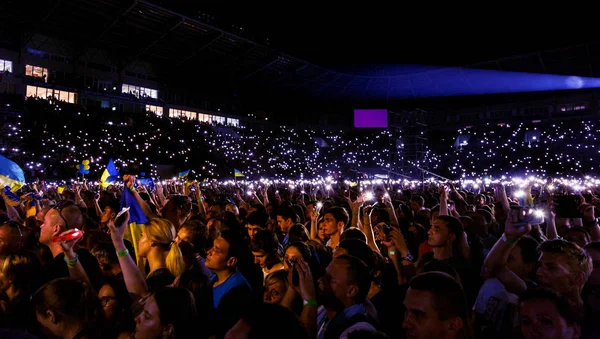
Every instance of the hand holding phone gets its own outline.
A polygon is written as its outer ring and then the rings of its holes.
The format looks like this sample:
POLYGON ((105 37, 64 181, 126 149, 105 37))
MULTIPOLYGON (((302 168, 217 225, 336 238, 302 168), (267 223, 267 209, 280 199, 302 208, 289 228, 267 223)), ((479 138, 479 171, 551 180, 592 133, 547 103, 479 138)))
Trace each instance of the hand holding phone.
POLYGON ((123 225, 125 221, 125 217, 126 219, 128 217, 127 212, 131 209, 128 207, 123 207, 121 211, 116 215, 114 224, 115 224, 116 227, 119 227, 123 225))

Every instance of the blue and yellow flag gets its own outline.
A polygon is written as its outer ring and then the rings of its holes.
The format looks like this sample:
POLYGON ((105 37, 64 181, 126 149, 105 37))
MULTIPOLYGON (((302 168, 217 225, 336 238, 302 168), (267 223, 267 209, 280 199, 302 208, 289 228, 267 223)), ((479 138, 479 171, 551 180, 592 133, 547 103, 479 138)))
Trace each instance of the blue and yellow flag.
POLYGON ((103 173, 101 177, 101 183, 102 187, 106 188, 108 185, 115 181, 119 178, 119 173, 116 167, 112 158, 110 158, 106 168, 103 173))
POLYGON ((187 171, 180 172, 178 175, 179 178, 183 178, 187 177, 190 172, 189 168, 187 171))
POLYGON ((234 176, 237 177, 244 177, 244 174, 240 171, 236 169, 234 169, 234 176))
POLYGON ((25 185, 24 173, 20 166, 15 163, 4 156, 0 155, 0 187, 9 186, 11 191, 15 192, 25 185))

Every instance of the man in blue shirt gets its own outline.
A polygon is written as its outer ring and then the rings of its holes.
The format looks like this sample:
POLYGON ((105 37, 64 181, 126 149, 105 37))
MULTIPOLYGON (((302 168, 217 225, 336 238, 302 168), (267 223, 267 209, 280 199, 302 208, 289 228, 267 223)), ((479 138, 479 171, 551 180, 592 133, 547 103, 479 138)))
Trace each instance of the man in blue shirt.
POLYGON ((249 283, 237 269, 238 263, 243 261, 243 257, 249 249, 243 238, 239 233, 229 230, 224 230, 219 237, 214 240, 214 245, 208 252, 206 263, 206 267, 215 273, 210 279, 213 285, 213 304, 215 309, 214 332, 218 337, 222 337, 239 319, 241 315, 241 311, 252 305, 252 290, 249 283))

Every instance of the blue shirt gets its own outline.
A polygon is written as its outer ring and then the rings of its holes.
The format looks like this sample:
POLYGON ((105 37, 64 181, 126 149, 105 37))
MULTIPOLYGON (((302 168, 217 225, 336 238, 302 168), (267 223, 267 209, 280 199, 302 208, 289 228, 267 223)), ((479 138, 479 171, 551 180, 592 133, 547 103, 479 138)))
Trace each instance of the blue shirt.
MULTIPOLYGON (((245 278, 240 272, 236 272, 219 285, 213 288, 213 304, 215 309, 217 309, 219 305, 222 298, 229 292, 235 289, 241 288, 250 291, 252 290, 249 284, 245 278)), ((217 277, 215 273, 211 278, 211 280, 213 283, 217 281, 217 277)))

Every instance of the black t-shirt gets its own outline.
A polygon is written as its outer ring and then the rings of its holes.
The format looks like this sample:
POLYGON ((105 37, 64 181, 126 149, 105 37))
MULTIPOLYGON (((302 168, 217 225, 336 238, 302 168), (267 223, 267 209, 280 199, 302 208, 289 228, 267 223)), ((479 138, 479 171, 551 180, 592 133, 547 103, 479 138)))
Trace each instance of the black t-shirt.
POLYGON ((149 293, 156 292, 156 291, 162 288, 170 285, 174 282, 175 278, 167 268, 159 268, 152 272, 147 276, 146 281, 148 288, 149 293))
MULTIPOLYGON (((97 260, 92 254, 85 249, 78 249, 74 251, 78 254, 78 259, 85 271, 96 292, 100 290, 104 282, 104 278, 103 276, 97 260)), ((45 267, 47 273, 48 281, 65 277, 70 277, 69 269, 64 260, 64 253, 60 253, 45 267)))

